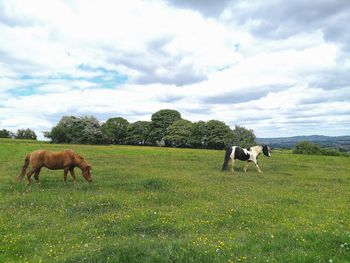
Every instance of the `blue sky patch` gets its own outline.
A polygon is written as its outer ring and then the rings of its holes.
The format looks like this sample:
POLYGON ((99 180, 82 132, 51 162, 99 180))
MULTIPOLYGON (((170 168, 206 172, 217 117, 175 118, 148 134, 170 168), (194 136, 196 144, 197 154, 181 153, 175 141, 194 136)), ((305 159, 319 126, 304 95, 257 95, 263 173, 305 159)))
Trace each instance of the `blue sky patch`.
POLYGON ((128 78, 127 76, 114 71, 108 70, 104 68, 100 67, 94 68, 82 64, 77 67, 81 70, 92 73, 97 73, 92 77, 75 77, 71 75, 67 74, 61 74, 55 75, 48 77, 42 78, 34 76, 27 75, 23 75, 19 78, 23 83, 22 85, 13 88, 8 91, 9 94, 13 96, 29 96, 37 94, 40 92, 38 88, 45 85, 54 85, 56 84, 62 86, 66 85, 72 89, 82 88, 68 82, 79 81, 83 81, 90 82, 92 86, 97 87, 101 89, 113 89, 127 82, 128 78))
POLYGON ((10 94, 14 96, 29 96, 37 94, 37 92, 34 86, 28 86, 26 87, 18 87, 9 91, 10 94))
POLYGON ((111 89, 112 89, 123 84, 128 80, 128 76, 126 75, 121 74, 118 72, 106 69, 102 67, 98 67, 94 68, 84 64, 81 64, 77 67, 81 70, 88 72, 98 73, 97 76, 90 78, 75 78, 78 80, 84 80, 95 83, 96 85, 97 83, 100 88, 111 89))

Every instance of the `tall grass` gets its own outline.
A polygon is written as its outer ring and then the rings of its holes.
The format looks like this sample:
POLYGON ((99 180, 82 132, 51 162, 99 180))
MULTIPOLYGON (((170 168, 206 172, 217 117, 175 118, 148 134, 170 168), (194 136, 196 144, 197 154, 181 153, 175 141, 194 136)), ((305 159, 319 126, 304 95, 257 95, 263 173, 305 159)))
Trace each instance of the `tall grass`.
POLYGON ((350 262, 350 164, 348 158, 338 157, 294 155, 288 152, 275 152, 271 158, 260 157, 260 166, 264 174, 258 175, 252 165, 246 174, 242 172, 243 163, 236 162, 236 171, 235 175, 220 172, 224 151, 121 146, 98 146, 64 145, 12 140, 0 140, 0 262, 350 262), (51 150, 72 149, 85 157, 93 166, 93 184, 87 184, 77 169, 78 182, 63 182, 63 172, 43 169, 40 175, 41 187, 33 182, 29 193, 25 193, 25 183, 19 184, 14 180, 24 162, 25 154, 38 148, 51 150))

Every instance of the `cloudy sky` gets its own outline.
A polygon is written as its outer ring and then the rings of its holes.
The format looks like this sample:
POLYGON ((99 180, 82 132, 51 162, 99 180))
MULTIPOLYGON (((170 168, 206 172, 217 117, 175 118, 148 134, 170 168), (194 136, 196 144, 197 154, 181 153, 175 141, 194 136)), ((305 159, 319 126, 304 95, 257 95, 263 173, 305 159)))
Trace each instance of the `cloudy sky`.
POLYGON ((265 0, 232 0, 160 0, 156 1, 56 0, 0 0, 0 128, 15 131, 20 128, 31 128, 43 139, 41 131, 48 131, 65 115, 93 115, 103 122, 112 117, 123 117, 130 121, 149 120, 154 112, 166 108, 178 110, 184 118, 192 121, 216 119, 223 121, 231 126, 240 125, 253 129, 258 137, 277 137, 318 134, 325 135, 350 135, 350 0, 265 0))

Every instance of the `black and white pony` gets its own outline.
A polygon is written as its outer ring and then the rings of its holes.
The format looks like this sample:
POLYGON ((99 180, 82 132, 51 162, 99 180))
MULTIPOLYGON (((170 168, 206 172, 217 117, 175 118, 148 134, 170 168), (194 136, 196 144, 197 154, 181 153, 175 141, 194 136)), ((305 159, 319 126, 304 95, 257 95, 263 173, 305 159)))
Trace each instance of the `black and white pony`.
POLYGON ((261 173, 261 171, 258 165, 258 157, 262 152, 265 156, 270 157, 271 155, 271 148, 266 145, 261 146, 257 146, 251 147, 247 149, 244 149, 238 146, 227 147, 225 155, 224 162, 222 166, 222 171, 227 171, 229 163, 230 161, 231 163, 231 168, 232 174, 234 171, 234 161, 236 160, 247 161, 247 163, 245 167, 244 168, 244 172, 246 172, 250 161, 254 163, 256 167, 258 172, 261 173))

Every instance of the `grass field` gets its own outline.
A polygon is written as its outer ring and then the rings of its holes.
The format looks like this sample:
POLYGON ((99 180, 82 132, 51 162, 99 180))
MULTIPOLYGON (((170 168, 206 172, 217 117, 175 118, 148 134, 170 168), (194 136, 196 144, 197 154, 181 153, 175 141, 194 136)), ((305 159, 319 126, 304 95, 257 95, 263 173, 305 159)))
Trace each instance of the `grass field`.
POLYGON ((12 140, 0 140, 0 262, 350 262, 350 158, 343 157, 309 156, 294 155, 287 152, 273 152, 271 158, 260 156, 260 165, 263 173, 259 177, 252 165, 246 174, 242 172, 243 163, 236 162, 236 175, 219 172, 225 151, 119 146, 56 145, 47 143, 12 140), (43 169, 40 175, 41 187, 33 181, 30 192, 25 194, 25 183, 18 184, 15 179, 23 164, 26 153, 39 148, 53 150, 72 149, 85 157, 93 166, 93 183, 89 184, 82 178, 80 170, 76 170, 78 181, 75 185, 71 179, 65 185, 63 181, 63 171, 50 171, 43 169))

